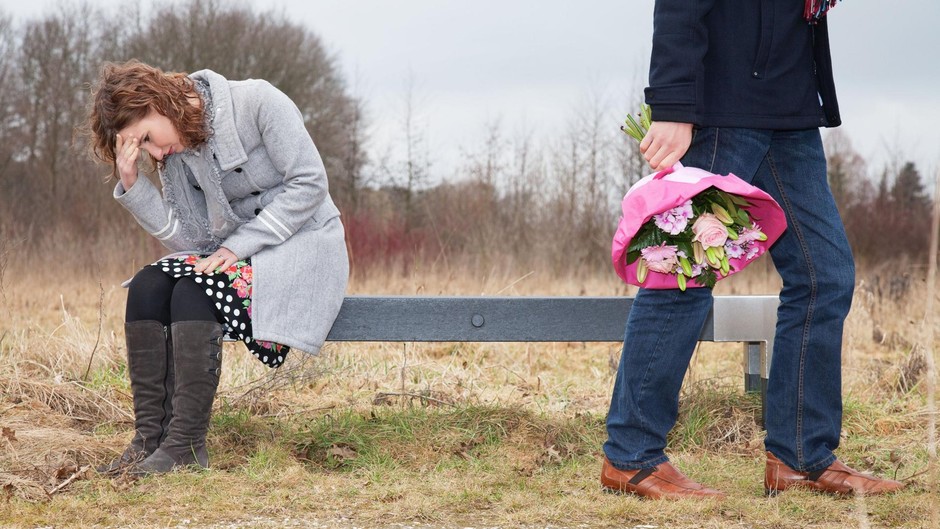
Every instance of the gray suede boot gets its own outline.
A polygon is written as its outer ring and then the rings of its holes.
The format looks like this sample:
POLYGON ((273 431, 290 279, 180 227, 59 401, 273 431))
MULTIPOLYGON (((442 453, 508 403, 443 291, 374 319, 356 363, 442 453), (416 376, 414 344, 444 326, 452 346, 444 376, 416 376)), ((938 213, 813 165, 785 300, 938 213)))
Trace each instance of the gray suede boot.
POLYGON ((195 464, 207 469, 209 462, 205 441, 213 402, 218 385, 221 368, 223 330, 219 323, 202 321, 175 322, 171 326, 175 366, 176 386, 173 401, 173 416, 169 424, 169 433, 157 450, 144 460, 130 469, 129 474, 138 476, 168 472, 174 469, 195 464))
POLYGON ((114 474, 133 464, 143 460, 154 452, 168 433, 168 427, 172 414, 172 399, 175 382, 169 332, 161 322, 152 319, 125 323, 125 333, 128 371, 131 383, 135 420, 135 436, 120 457, 105 465, 96 468, 97 472, 114 474))

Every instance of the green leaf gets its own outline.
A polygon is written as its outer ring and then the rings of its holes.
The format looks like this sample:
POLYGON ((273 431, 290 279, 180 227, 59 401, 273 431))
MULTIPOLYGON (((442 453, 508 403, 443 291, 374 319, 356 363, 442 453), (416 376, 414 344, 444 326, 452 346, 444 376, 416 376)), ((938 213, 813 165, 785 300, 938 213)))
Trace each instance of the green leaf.
POLYGON ((729 193, 722 192, 721 195, 723 201, 726 209, 731 217, 736 219, 738 209, 735 204, 731 197, 729 193))
POLYGON ((666 234, 652 223, 648 222, 644 226, 633 240, 627 250, 628 252, 639 251, 650 246, 657 246, 667 241, 666 234))
POLYGON ((713 269, 709 267, 705 267, 700 275, 695 279, 699 284, 712 289, 717 281, 717 277, 713 269))
POLYGON ((626 264, 628 265, 633 263, 639 258, 641 254, 640 251, 629 251, 631 252, 627 252, 626 259, 626 264))

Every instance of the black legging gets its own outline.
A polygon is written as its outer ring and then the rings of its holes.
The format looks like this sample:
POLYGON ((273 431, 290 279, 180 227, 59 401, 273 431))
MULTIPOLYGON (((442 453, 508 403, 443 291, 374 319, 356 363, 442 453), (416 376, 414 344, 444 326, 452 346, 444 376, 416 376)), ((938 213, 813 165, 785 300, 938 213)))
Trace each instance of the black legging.
POLYGON ((223 323, 223 318, 204 291, 191 277, 174 278, 162 271, 159 267, 146 266, 132 278, 129 288, 126 309, 125 321, 157 320, 167 326, 174 322, 189 321, 210 321, 223 323))

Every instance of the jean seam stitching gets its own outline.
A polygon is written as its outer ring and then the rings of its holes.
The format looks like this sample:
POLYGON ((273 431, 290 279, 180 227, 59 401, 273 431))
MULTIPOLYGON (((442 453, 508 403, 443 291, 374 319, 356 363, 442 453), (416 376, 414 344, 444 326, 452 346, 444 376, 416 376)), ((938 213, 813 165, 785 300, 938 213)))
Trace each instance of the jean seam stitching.
POLYGON ((712 157, 710 162, 708 171, 713 173, 716 158, 717 158, 718 143, 720 132, 720 127, 715 127, 715 131, 712 157))
POLYGON ((810 256, 806 249, 806 242, 801 229, 794 216, 792 205, 787 194, 784 190, 770 150, 767 154, 768 165, 790 219, 790 226, 798 240, 800 249, 806 261, 810 280, 810 294, 807 309, 806 321, 804 325, 800 349, 797 391, 796 446, 797 465, 804 467, 804 457, 802 441, 803 427, 803 414, 805 361, 810 323, 813 317, 818 289, 817 280, 814 267, 810 256))

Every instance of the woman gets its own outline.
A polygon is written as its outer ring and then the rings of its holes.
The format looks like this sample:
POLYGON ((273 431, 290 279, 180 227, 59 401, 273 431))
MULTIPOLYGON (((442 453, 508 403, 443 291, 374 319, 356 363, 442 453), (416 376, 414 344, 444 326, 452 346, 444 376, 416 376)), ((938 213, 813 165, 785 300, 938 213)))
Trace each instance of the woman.
POLYGON ((270 367, 279 367, 291 347, 317 354, 341 306, 349 273, 343 227, 329 193, 323 163, 304 125, 301 113, 286 95, 262 80, 230 81, 208 69, 191 74, 167 73, 136 61, 104 65, 94 90, 89 119, 95 158, 112 165, 118 180, 113 196, 147 231, 176 253, 141 269, 129 284, 125 330, 137 433, 120 458, 100 470, 107 472, 160 473, 191 464, 209 467, 205 438, 220 372, 222 337, 243 341, 254 356, 270 367), (155 162, 162 184, 162 193, 137 170, 141 154, 155 162))

